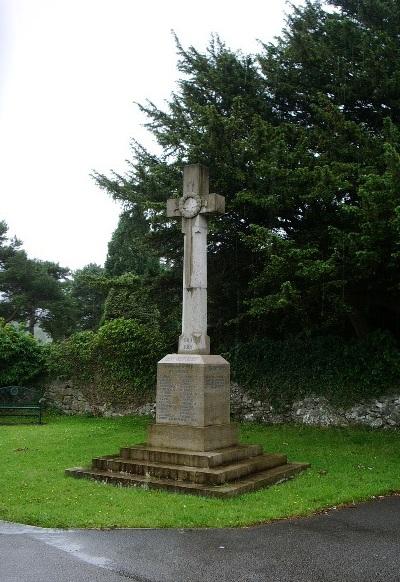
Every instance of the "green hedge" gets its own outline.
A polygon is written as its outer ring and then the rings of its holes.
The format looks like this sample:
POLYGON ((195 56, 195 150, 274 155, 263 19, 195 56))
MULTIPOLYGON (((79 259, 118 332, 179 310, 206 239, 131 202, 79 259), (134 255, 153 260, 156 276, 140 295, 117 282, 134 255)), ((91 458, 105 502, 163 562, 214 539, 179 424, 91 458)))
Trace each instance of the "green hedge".
MULTIPOLYGON (((276 409, 283 409, 295 400, 310 395, 324 395, 335 405, 348 406, 356 402, 390 393, 400 393, 400 352, 396 343, 390 335, 378 331, 363 340, 346 341, 335 336, 295 338, 277 341, 267 338, 257 339, 250 343, 239 344, 226 356, 231 362, 233 379, 243 386, 258 399, 270 401, 276 409)), ((48 347, 48 369, 51 377, 59 377, 70 380, 81 390, 92 404, 110 404, 122 406, 146 400, 153 395, 156 382, 156 362, 167 353, 165 341, 157 326, 122 318, 106 322, 95 332, 89 331, 77 333, 64 341, 55 343, 48 347)), ((20 372, 24 366, 33 373, 43 368, 43 349, 38 346, 40 357, 36 368, 26 360, 18 362, 20 372)), ((31 337, 22 334, 33 347, 38 345, 31 337)), ((9 375, 7 383, 14 383, 9 375)), ((13 333, 21 334, 13 329, 13 333)))
POLYGON ((15 385, 31 385, 39 380, 44 376, 45 370, 45 351, 43 346, 29 334, 23 330, 10 324, 6 324, 0 318, 0 386, 15 385))
POLYGON ((97 332, 89 331, 76 333, 66 340, 54 344, 49 348, 48 366, 50 377, 57 377, 71 380, 80 389, 92 404, 101 404, 105 403, 123 405, 128 405, 139 400, 148 393, 154 391, 156 380, 156 363, 164 354, 164 345, 163 338, 156 325, 146 325, 130 319, 117 319, 104 323, 97 332))
POLYGON ((362 340, 346 341, 339 337, 290 338, 283 341, 276 341, 269 339, 259 339, 249 343, 237 345, 228 356, 231 361, 234 379, 251 393, 261 399, 269 399, 276 408, 284 407, 295 400, 312 394, 325 396, 335 405, 347 406, 366 399, 380 396, 384 393, 400 393, 400 352, 393 338, 382 332, 377 332, 362 340))

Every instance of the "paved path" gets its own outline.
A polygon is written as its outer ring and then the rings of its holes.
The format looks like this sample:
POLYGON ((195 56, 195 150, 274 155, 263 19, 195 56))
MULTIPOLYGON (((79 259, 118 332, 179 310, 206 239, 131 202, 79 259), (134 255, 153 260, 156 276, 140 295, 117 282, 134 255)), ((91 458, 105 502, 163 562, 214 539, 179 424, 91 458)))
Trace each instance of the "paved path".
POLYGON ((277 522, 267 525, 242 529, 178 530, 52 530, 0 522, 0 582, 122 582, 129 580, 140 582, 328 582, 400 582, 400 497, 395 496, 309 518, 277 522))

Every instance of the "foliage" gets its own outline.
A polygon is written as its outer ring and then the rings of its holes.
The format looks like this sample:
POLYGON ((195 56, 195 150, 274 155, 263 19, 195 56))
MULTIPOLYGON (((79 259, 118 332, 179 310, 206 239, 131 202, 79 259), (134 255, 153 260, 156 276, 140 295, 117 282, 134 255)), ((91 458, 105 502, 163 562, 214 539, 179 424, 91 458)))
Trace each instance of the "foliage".
POLYGON ((210 167, 211 190, 226 196, 227 214, 211 224, 209 259, 210 324, 216 349, 257 336, 281 336, 302 331, 363 337, 375 329, 388 329, 398 334, 400 245, 398 183, 400 168, 400 13, 397 0, 330 0, 335 10, 326 10, 317 0, 291 10, 282 36, 264 46, 256 58, 231 51, 215 36, 204 53, 177 45, 181 78, 164 111, 149 102, 140 108, 149 117, 147 126, 163 151, 158 157, 134 142, 133 158, 127 175, 96 176, 98 184, 123 203, 126 209, 149 224, 140 242, 151 253, 163 258, 174 290, 179 282, 182 259, 182 244, 179 226, 165 218, 165 199, 180 193, 183 164, 199 162, 210 167))
POLYGON ((50 332, 54 337, 61 337, 71 329, 71 321, 73 317, 73 309, 67 291, 69 270, 51 262, 28 258, 26 252, 20 248, 22 243, 14 238, 11 242, 7 240, 7 227, 4 222, 0 222, 0 314, 7 322, 14 321, 26 324, 30 333, 33 334, 35 323, 40 323, 45 330, 50 332))
POLYGON ((400 382, 400 353, 392 337, 381 332, 376 332, 361 340, 344 341, 338 336, 293 337, 282 340, 273 340, 266 338, 244 344, 237 345, 230 355, 234 378, 251 392, 257 394, 260 399, 269 399, 276 408, 283 408, 296 400, 311 395, 324 395, 334 404, 345 407, 352 404, 387 393, 398 393, 400 382))
POLYGON ((93 330, 97 329, 100 323, 103 313, 105 299, 107 295, 107 289, 104 283, 105 271, 101 266, 91 263, 78 270, 74 271, 72 281, 70 287, 70 295, 75 307, 75 330, 93 330))
POLYGON ((284 35, 276 44, 266 45, 260 64, 280 120, 280 124, 270 159, 259 166, 260 174, 269 185, 269 192, 255 199, 246 195, 243 200, 269 213, 273 220, 270 224, 254 224, 247 239, 250 248, 258 254, 262 266, 251 283, 254 295, 248 302, 252 314, 260 317, 272 315, 274 324, 282 316, 283 324, 295 320, 298 328, 331 328, 348 320, 359 337, 366 335, 370 329, 388 327, 397 332, 396 326, 399 283, 398 179, 400 168, 400 103, 398 95, 400 45, 399 41, 400 15, 398 4, 391 0, 375 3, 366 0, 356 3, 330 1, 338 10, 329 14, 316 2, 308 2, 304 8, 293 10, 284 35))
POLYGON ((0 221, 0 270, 3 270, 5 266, 8 259, 13 256, 20 247, 22 243, 17 239, 15 237, 11 240, 8 239, 8 226, 4 221, 0 221))
POLYGON ((136 321, 120 318, 106 322, 96 331, 84 331, 76 333, 64 341, 56 343, 49 347, 48 369, 51 377, 63 377, 73 381, 94 404, 117 403, 121 406, 126 405, 143 397, 143 395, 154 390, 155 385, 156 363, 163 354, 164 348, 163 339, 156 325, 140 323, 136 321))
POLYGON ((19 385, 29 385, 35 382, 43 376, 45 372, 45 356, 43 347, 30 335, 23 330, 7 323, 0 319, 0 386, 19 385))
POLYGON ((181 287, 175 287, 175 281, 172 277, 172 285, 169 271, 160 270, 159 275, 155 277, 149 275, 145 276, 140 276, 129 273, 120 276, 108 277, 106 283, 109 290, 105 303, 102 321, 122 318, 131 319, 141 324, 152 325, 160 329, 170 352, 176 349, 175 343, 179 333, 180 317, 180 304, 178 296, 180 299, 181 287), (171 304, 171 300, 175 295, 176 301, 171 304))
POLYGON ((123 443, 131 445, 144 441, 147 422, 142 418, 112 418, 52 417, 46 416, 44 426, 1 426, 0 453, 3 463, 0 475, 0 519, 46 527, 90 527, 95 528, 132 527, 238 527, 293 516, 308 515, 333 506, 352 503, 398 490, 400 457, 397 431, 368 430, 363 428, 323 429, 311 427, 241 425, 241 439, 242 443, 260 443, 265 450, 284 453, 293 461, 306 461, 311 463, 311 468, 291 481, 232 499, 215 499, 134 488, 105 486, 95 482, 64 477, 64 468, 87 465, 93 457, 117 452, 123 443))
POLYGON ((153 255, 146 244, 146 238, 149 233, 149 223, 146 216, 136 205, 130 211, 126 211, 121 214, 117 228, 113 234, 108 246, 108 253, 105 265, 106 273, 111 276, 118 276, 128 272, 138 275, 155 275, 159 272, 160 268, 158 257, 153 255))
POLYGON ((156 306, 152 301, 150 295, 150 285, 144 285, 144 279, 132 274, 126 274, 112 278, 112 285, 106 299, 103 317, 104 321, 122 318, 131 319, 139 323, 150 324, 159 326, 160 322, 160 314, 156 306))

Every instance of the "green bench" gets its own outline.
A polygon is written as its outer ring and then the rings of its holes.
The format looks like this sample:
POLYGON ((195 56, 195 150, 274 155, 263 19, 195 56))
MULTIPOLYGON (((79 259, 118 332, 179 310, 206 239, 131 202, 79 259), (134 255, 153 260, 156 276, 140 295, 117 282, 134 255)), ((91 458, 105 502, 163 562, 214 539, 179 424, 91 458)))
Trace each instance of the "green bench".
POLYGON ((30 417, 37 418, 38 424, 42 424, 44 398, 42 398, 40 392, 36 389, 20 386, 7 386, 5 387, 0 387, 0 421, 2 417, 30 417))

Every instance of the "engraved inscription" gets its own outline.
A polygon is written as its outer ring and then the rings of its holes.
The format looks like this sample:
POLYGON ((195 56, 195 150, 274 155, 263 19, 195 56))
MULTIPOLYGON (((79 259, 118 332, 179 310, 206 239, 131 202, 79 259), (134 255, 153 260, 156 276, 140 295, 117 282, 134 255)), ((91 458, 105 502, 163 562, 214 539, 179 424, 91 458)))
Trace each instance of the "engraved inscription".
POLYGON ((193 338, 190 336, 182 335, 181 338, 181 350, 190 352, 194 350, 195 348, 194 341, 193 343, 193 338))
POLYGON ((209 424, 229 423, 230 414, 229 409, 229 366, 224 366, 208 365, 205 370, 204 385, 205 407, 205 420, 209 424))
POLYGON ((228 373, 219 366, 208 365, 205 377, 205 386, 206 390, 216 391, 220 391, 224 390, 227 386, 228 380, 228 373))
POLYGON ((192 424, 196 422, 196 397, 195 390, 196 386, 193 366, 187 365, 176 365, 165 367, 160 371, 158 379, 157 400, 157 422, 166 422, 174 424, 192 424))
MULTIPOLYGON (((194 355, 186 355, 180 354, 179 357, 179 362, 190 363, 197 363, 198 361, 198 356, 194 355)), ((177 365, 176 363, 175 365, 177 365)))

